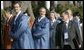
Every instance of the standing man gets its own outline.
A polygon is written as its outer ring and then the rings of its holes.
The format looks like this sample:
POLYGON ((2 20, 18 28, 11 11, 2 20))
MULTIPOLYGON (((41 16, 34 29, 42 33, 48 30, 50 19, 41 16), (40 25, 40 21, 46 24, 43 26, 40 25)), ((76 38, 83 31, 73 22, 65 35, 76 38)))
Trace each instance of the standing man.
POLYGON ((56 32, 56 46, 58 46, 62 49, 75 49, 78 43, 79 46, 80 44, 81 46, 81 38, 79 32, 80 34, 80 31, 78 27, 77 23, 74 22, 69 20, 68 12, 63 12, 61 18, 62 16, 62 19, 63 21, 57 25, 56 32))
POLYGON ((10 33, 9 33, 11 37, 13 40, 12 49, 33 49, 33 40, 32 35, 30 29, 28 25, 28 16, 24 15, 21 10, 21 6, 19 2, 15 2, 13 6, 14 6, 14 9, 16 13, 16 15, 13 19, 11 23, 11 28, 10 33))
POLYGON ((77 23, 79 27, 80 33, 79 34, 81 35, 82 41, 83 43, 83 35, 80 23, 80 17, 79 19, 80 15, 77 11, 76 13, 73 14, 73 21, 77 23))
POLYGON ((34 40, 35 48, 36 49, 49 49, 49 21, 47 17, 45 16, 46 12, 46 10, 43 6, 42 9, 41 7, 39 11, 40 15, 40 16, 36 18, 34 24, 33 25, 32 32, 34 40))
POLYGON ((53 11, 51 11, 49 15, 50 21, 50 33, 49 31, 50 35, 50 40, 49 38, 50 42, 49 40, 50 44, 49 42, 50 46, 50 49, 55 49, 56 48, 55 43, 56 43, 55 40, 55 36, 56 32, 55 34, 56 30, 56 27, 59 22, 60 24, 60 21, 56 18, 55 17, 55 12, 53 11))

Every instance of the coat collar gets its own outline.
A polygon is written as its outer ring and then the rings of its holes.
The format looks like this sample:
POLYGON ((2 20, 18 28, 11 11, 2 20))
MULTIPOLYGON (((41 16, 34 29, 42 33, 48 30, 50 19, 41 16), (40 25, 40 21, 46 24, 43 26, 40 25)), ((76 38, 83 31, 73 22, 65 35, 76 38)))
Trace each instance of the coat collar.
POLYGON ((21 12, 18 16, 15 21, 16 21, 21 18, 21 17, 23 14, 23 12, 21 12))
POLYGON ((16 15, 15 17, 15 21, 17 19, 21 12, 20 10, 16 15))
POLYGON ((39 22, 46 17, 44 16, 42 17, 38 17, 38 22, 39 22))

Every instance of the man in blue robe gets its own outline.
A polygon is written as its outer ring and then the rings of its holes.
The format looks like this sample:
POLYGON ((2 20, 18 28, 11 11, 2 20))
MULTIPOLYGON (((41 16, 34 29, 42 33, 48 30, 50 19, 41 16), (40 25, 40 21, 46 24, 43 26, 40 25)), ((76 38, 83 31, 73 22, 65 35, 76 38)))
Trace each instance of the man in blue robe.
POLYGON ((32 32, 34 40, 35 49, 49 49, 49 21, 47 17, 45 16, 46 12, 46 9, 42 7, 42 9, 41 7, 39 11, 40 15, 40 16, 36 18, 32 28, 32 32))
POLYGON ((34 47, 32 35, 30 29, 28 25, 28 16, 24 15, 21 10, 21 6, 19 2, 15 2, 14 5, 13 5, 16 12, 16 15, 11 22, 10 26, 11 24, 11 29, 9 34, 10 36, 13 40, 12 49, 33 49, 34 47))

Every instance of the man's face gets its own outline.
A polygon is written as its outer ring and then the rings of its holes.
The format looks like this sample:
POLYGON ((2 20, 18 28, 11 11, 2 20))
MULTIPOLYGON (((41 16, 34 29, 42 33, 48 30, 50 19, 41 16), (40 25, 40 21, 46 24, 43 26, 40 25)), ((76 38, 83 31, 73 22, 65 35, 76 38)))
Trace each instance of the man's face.
POLYGON ((14 5, 14 8, 17 13, 21 10, 21 8, 19 4, 18 3, 14 5))
POLYGON ((46 14, 46 10, 44 9, 40 9, 39 13, 40 13, 41 16, 46 14))
POLYGON ((68 19, 68 15, 63 13, 62 16, 63 21, 69 20, 68 19))
POLYGON ((55 14, 54 13, 50 13, 50 18, 53 19, 55 18, 55 14))

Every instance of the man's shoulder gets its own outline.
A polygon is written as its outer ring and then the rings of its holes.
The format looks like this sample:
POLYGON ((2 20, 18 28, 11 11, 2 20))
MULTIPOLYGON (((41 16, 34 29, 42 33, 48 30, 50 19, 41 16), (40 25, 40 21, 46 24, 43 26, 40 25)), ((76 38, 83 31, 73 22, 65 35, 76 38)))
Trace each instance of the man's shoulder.
POLYGON ((50 23, 49 19, 47 17, 43 17, 45 18, 41 21, 44 23, 50 23))
POLYGON ((46 16, 45 19, 44 17, 45 21, 49 22, 49 20, 46 16))
POLYGON ((63 21, 60 21, 57 25, 57 27, 61 27, 63 25, 63 21))
POLYGON ((20 15, 22 16, 22 19, 26 19, 27 18, 28 20, 28 16, 24 14, 20 15))
POLYGON ((61 23, 61 21, 60 20, 56 20, 56 23, 61 23))
POLYGON ((68 21, 73 25, 78 25, 76 24, 78 23, 73 20, 68 21))
MULTIPOLYGON (((45 22, 49 22, 49 20, 46 16, 42 19, 44 23, 45 20, 45 22)), ((38 20, 39 16, 38 18, 37 16, 35 20, 38 20)))

